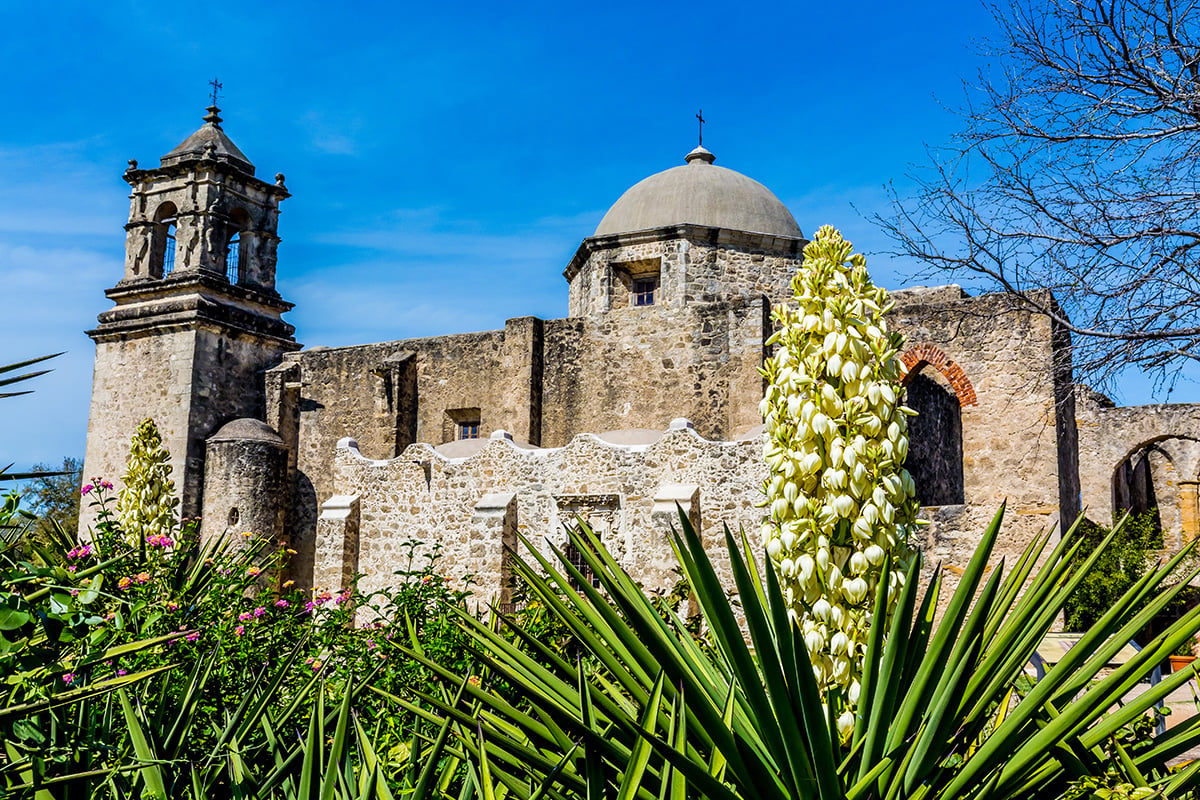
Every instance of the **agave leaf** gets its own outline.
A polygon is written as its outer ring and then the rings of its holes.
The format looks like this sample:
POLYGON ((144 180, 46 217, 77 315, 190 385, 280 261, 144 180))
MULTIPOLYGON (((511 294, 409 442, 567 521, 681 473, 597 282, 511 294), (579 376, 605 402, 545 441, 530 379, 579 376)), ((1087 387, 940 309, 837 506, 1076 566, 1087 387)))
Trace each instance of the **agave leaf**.
POLYGON ((162 800, 166 800, 167 794, 165 783, 157 758, 146 736, 124 688, 119 688, 117 692, 124 718, 137 759, 141 763, 140 774, 143 785, 142 797, 162 800))

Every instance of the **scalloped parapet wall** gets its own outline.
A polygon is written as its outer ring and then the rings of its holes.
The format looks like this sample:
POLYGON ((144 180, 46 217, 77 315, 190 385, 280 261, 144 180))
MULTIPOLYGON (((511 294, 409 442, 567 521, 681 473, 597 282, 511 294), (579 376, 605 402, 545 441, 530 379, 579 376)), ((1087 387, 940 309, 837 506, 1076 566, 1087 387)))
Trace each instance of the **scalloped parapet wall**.
POLYGON ((362 573, 361 588, 369 592, 389 585, 396 570, 421 569, 425 557, 437 553, 436 571, 462 586, 473 587, 480 600, 507 606, 511 571, 505 548, 524 549, 525 542, 548 555, 565 544, 564 526, 580 517, 588 519, 623 566, 645 586, 669 592, 677 580, 669 533, 680 509, 700 528, 705 541, 723 546, 724 528, 743 529, 756 540, 764 512, 759 506, 766 469, 762 459, 762 438, 713 442, 700 437, 685 420, 677 420, 658 440, 648 444, 614 444, 591 434, 577 434, 563 447, 545 449, 519 445, 505 436, 493 436, 478 452, 463 458, 448 458, 426 443, 410 445, 397 459, 366 460, 352 438, 339 441, 334 468, 336 506, 325 509, 319 521, 314 583, 320 588, 337 589, 346 576, 362 573))

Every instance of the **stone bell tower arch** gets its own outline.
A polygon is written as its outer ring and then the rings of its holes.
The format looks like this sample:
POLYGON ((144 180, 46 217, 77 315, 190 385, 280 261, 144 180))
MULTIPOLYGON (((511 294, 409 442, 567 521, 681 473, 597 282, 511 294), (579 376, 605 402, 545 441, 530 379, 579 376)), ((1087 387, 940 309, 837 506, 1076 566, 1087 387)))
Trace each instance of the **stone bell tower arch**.
MULTIPOLYGON (((84 474, 117 480, 123 474, 131 436, 143 418, 154 418, 172 455, 173 478, 181 496, 181 514, 194 517, 201 510, 206 439, 233 418, 264 418, 263 371, 279 361, 283 353, 299 349, 292 326, 280 316, 292 307, 275 290, 277 227, 280 202, 290 196, 279 173, 272 184, 255 177, 255 167, 223 131, 217 106, 208 107, 203 126, 160 159, 158 168, 140 169, 132 159, 123 177, 131 188, 124 275, 106 294, 116 305, 99 315, 99 325, 87 334, 97 343, 84 474)), ((94 520, 89 508, 81 513, 81 531, 94 520)))

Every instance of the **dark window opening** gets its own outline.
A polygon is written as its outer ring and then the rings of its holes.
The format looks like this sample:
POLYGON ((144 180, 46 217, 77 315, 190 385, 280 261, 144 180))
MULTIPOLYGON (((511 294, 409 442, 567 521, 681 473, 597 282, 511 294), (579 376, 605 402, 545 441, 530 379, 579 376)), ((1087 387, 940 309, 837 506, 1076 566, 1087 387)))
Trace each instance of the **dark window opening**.
MULTIPOLYGON (((580 572, 591 586, 598 588, 601 583, 590 567, 587 562, 582 551, 572 542, 569 539, 565 544, 563 553, 568 563, 580 572)), ((578 590, 578 585, 574 578, 570 581, 578 590)))
POLYGON ((633 281, 632 293, 633 303, 634 306, 649 306, 655 304, 655 297, 658 286, 658 279, 655 275, 654 277, 638 278, 633 281))
POLYGON ((240 244, 241 246, 240 232, 235 232, 227 244, 225 257, 226 275, 227 279, 230 284, 238 284, 239 278, 240 244))
POLYGON ((955 505, 964 503, 964 489, 961 410, 958 399, 952 390, 920 372, 911 378, 906 387, 906 405, 918 414, 908 418, 909 451, 905 465, 913 479, 919 504, 923 506, 955 505))

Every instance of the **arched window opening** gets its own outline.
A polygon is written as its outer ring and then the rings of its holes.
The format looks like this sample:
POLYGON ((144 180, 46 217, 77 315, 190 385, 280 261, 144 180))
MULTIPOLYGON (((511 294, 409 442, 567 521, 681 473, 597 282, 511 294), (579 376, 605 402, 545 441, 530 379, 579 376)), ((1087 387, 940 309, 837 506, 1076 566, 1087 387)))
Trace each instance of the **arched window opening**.
POLYGON ((1149 445, 1134 452, 1119 465, 1114 472, 1112 481, 1113 520, 1115 522, 1127 513, 1133 516, 1150 514, 1152 527, 1161 533, 1164 528, 1160 505, 1164 503, 1173 507, 1170 487, 1166 486, 1167 477, 1164 473, 1174 470, 1169 457, 1162 449, 1153 445, 1149 445))
POLYGON ((164 202, 155 212, 148 274, 155 278, 162 278, 170 275, 175 266, 176 246, 177 208, 172 202, 164 202))
POLYGON ((231 284, 237 284, 239 281, 239 265, 241 238, 240 232, 235 232, 227 244, 225 260, 227 281, 231 284))
POLYGON ((225 269, 228 282, 233 285, 244 283, 246 276, 242 274, 245 270, 243 247, 243 232, 248 229, 250 222, 249 214, 243 208, 235 208, 230 215, 228 228, 229 234, 225 250, 225 269))
POLYGON ((905 405, 917 412, 917 416, 908 418, 909 449, 905 465, 914 480, 917 498, 921 506, 955 505, 964 503, 963 457, 961 411, 959 400, 952 388, 940 382, 923 371, 911 376, 907 382, 905 405))

